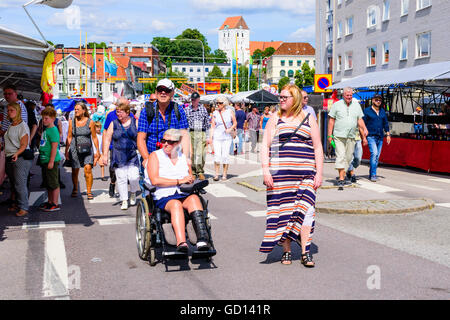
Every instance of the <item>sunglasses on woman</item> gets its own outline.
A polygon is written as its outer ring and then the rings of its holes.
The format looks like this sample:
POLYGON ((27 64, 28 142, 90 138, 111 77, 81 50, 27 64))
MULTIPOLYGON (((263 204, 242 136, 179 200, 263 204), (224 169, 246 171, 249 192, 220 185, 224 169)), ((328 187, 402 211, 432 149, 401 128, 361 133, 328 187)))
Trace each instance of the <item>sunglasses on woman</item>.
POLYGON ((161 139, 161 143, 163 144, 168 143, 169 145, 173 145, 179 142, 180 141, 176 141, 165 139, 161 139))

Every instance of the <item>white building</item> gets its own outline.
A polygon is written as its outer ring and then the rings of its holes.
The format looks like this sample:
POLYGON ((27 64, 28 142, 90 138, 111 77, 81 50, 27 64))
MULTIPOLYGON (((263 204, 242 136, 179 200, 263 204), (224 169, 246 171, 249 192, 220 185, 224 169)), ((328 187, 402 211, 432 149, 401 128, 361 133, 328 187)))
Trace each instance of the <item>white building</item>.
MULTIPOLYGON (((181 72, 188 76, 188 82, 193 83, 202 83, 205 81, 203 77, 203 63, 172 63, 172 70, 175 72, 181 72)), ((213 64, 215 63, 205 63, 205 68, 204 73, 205 77, 208 77, 208 73, 213 69, 215 65, 220 68, 224 76, 225 76, 230 69, 231 68, 230 64, 219 63, 213 64)))
POLYGON ((244 20, 242 16, 238 16, 234 17, 228 17, 222 25, 219 30, 218 34, 218 38, 219 48, 227 54, 228 59, 231 59, 233 55, 233 50, 235 55, 237 50, 237 56, 239 64, 245 64, 249 60, 250 56, 250 30, 244 20))

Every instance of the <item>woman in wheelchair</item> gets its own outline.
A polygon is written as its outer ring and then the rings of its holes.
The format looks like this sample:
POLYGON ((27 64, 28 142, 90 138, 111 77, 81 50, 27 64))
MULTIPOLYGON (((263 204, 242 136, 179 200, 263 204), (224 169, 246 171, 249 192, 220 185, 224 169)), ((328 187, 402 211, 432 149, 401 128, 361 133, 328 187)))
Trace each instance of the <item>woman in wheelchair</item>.
POLYGON ((187 253, 188 251, 188 246, 186 242, 184 209, 190 214, 197 237, 197 242, 196 246, 198 251, 209 251, 207 226, 203 214, 203 207, 199 197, 194 194, 191 195, 181 192, 179 186, 186 183, 189 184, 194 182, 191 166, 187 162, 186 156, 182 153, 180 144, 182 135, 180 130, 176 129, 168 129, 161 140, 162 148, 150 154, 147 169, 148 175, 152 185, 156 187, 154 194, 155 205, 169 213, 171 217, 171 221, 177 241, 177 251, 187 253))

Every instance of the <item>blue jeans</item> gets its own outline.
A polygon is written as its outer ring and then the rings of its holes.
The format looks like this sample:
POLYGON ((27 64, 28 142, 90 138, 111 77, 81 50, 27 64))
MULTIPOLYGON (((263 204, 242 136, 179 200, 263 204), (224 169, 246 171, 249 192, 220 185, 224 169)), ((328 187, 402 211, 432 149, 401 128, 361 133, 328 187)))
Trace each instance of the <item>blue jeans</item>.
POLYGON ((369 176, 372 177, 376 177, 376 173, 379 159, 381 153, 383 142, 383 137, 375 136, 368 136, 367 139, 370 152, 370 167, 369 176))
POLYGON ((360 165, 363 153, 362 143, 361 140, 357 140, 355 146, 354 154, 353 155, 353 159, 349 166, 348 171, 351 171, 355 169, 360 165))
POLYGON ((244 130, 242 129, 237 129, 237 136, 239 140, 237 151, 238 154, 241 154, 243 150, 243 142, 244 130))
POLYGON ((422 133, 422 124, 414 124, 414 128, 415 134, 418 134, 422 133))

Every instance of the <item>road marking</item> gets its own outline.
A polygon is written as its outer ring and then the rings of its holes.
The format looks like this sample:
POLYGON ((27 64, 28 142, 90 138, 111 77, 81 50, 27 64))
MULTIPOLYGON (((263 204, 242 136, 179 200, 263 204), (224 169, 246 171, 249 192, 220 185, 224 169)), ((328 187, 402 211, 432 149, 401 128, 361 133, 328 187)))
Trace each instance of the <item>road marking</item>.
POLYGON ((136 220, 135 218, 122 217, 118 218, 97 218, 97 222, 101 225, 103 226, 110 225, 131 224, 133 224, 137 221, 136 220))
MULTIPOLYGON (((47 201, 48 201, 48 196, 46 191, 39 191, 37 192, 31 192, 29 196, 29 206, 38 206, 47 201)), ((61 196, 59 196, 59 204, 61 204, 61 196)))
POLYGON ((261 176, 263 175, 262 168, 257 170, 251 171, 249 172, 238 176, 237 178, 241 179, 250 177, 261 176))
POLYGON ((405 191, 403 190, 394 188, 382 185, 377 182, 371 182, 359 180, 357 184, 359 184, 362 188, 382 193, 394 192, 405 191))
POLYGON ((247 211, 246 213, 253 217, 266 217, 267 213, 267 211, 265 210, 263 211, 247 211))
POLYGON ((439 182, 450 183, 450 179, 442 178, 434 178, 432 179, 428 179, 431 181, 439 182))
POLYGON ((115 197, 111 198, 110 196, 109 198, 109 189, 94 189, 96 190, 92 190, 92 195, 93 193, 94 198, 93 200, 89 200, 89 203, 94 203, 92 204, 101 203, 114 203, 120 201, 115 197))
POLYGON ((408 186, 415 187, 415 188, 419 188, 432 191, 442 191, 442 189, 430 187, 422 185, 408 183, 408 186))
POLYGON ((205 189, 207 192, 214 196, 218 198, 227 197, 236 197, 245 198, 246 196, 242 193, 235 190, 231 188, 226 186, 225 184, 217 183, 212 183, 214 184, 209 184, 205 189))
POLYGON ((23 224, 22 229, 23 230, 42 229, 50 229, 65 228, 65 222, 63 221, 51 221, 47 222, 28 222, 23 224))
POLYGON ((436 206, 447 207, 445 208, 450 208, 450 203, 440 203, 439 204, 435 204, 436 206))
POLYGON ((218 218, 210 213, 208 213, 209 218, 212 220, 218 220, 218 218))
POLYGON ((65 297, 69 296, 68 285, 68 271, 66 254, 62 231, 58 230, 46 231, 45 248, 45 259, 43 283, 43 297, 65 297))

